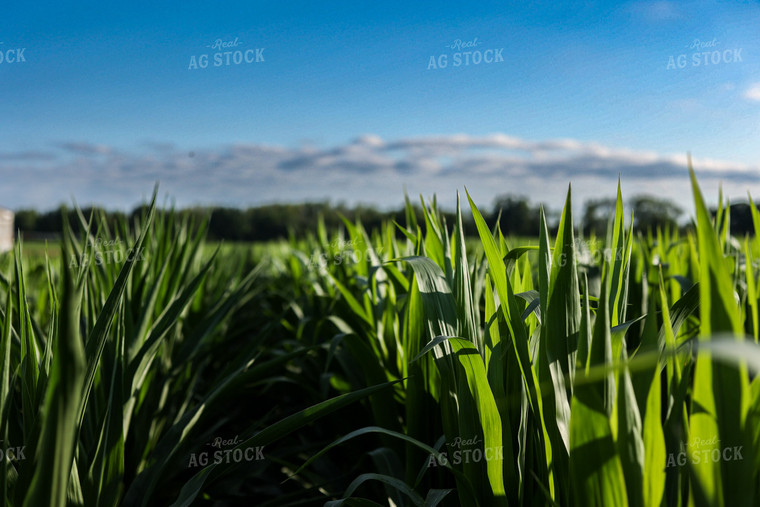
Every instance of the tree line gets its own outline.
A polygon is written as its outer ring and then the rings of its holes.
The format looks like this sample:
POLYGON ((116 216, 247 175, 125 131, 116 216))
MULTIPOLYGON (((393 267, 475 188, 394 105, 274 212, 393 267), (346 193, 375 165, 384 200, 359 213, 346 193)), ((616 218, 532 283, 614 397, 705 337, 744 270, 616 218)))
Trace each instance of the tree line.
MULTIPOLYGON (((301 238, 316 231, 318 219, 321 215, 328 230, 336 230, 343 227, 342 216, 352 222, 359 218, 368 231, 390 221, 406 224, 405 209, 383 211, 367 206, 349 207, 322 202, 292 204, 274 204, 243 209, 227 207, 195 207, 174 211, 179 216, 197 224, 209 219, 209 240, 266 241, 290 237, 301 238)), ((531 203, 527 196, 503 195, 495 199, 490 209, 481 209, 485 219, 493 227, 498 220, 504 234, 531 237, 538 236, 540 204, 531 203)), ((83 232, 75 210, 60 208, 46 213, 30 209, 17 210, 15 214, 15 228, 26 238, 59 236, 64 212, 75 232, 83 232)), ((636 196, 628 202, 634 217, 634 227, 643 231, 660 227, 685 227, 678 222, 684 211, 669 201, 647 196, 636 196)), ((615 198, 587 200, 581 217, 574 217, 574 222, 583 228, 584 236, 593 230, 599 237, 605 234, 608 217, 614 214, 615 198)), ((111 231, 116 231, 122 221, 132 222, 146 209, 143 205, 128 213, 105 210, 101 208, 86 208, 81 211, 88 219, 93 211, 103 216, 111 231)), ((731 206, 731 233, 741 235, 754 232, 749 205, 744 202, 731 206)), ((463 218, 466 235, 478 235, 469 213, 465 212, 463 218)), ((544 208, 550 229, 554 228, 559 219, 559 211, 544 208)), ((421 206, 415 206, 417 222, 424 226, 424 216, 421 206)), ((456 214, 452 211, 443 211, 447 223, 454 223, 456 214)))

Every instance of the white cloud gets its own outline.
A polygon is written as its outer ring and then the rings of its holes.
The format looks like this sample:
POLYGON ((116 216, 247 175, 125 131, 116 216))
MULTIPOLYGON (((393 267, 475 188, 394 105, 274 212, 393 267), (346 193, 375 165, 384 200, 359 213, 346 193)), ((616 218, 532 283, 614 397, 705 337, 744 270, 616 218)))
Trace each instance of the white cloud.
POLYGON ((744 92, 743 97, 747 100, 755 102, 760 102, 760 82, 758 82, 753 84, 744 92))
MULTIPOLYGON (((519 193, 555 206, 563 200, 568 182, 573 182, 573 193, 580 196, 614 195, 618 174, 630 196, 643 189, 657 188, 687 205, 690 197, 685 153, 669 154, 623 148, 570 139, 531 140, 499 133, 482 136, 456 134, 387 140, 368 134, 341 145, 323 148, 311 146, 288 147, 249 143, 186 152, 166 143, 146 143, 136 152, 126 152, 112 147, 81 142, 66 142, 49 151, 4 153, 0 157, 0 205, 13 208, 28 206, 50 209, 74 196, 81 205, 96 204, 127 209, 137 205, 159 180, 163 192, 176 199, 177 205, 214 204, 249 206, 272 202, 290 202, 322 200, 351 203, 363 202, 389 208, 401 204, 405 185, 411 195, 437 193, 441 204, 454 204, 456 191, 468 188, 487 200, 504 193, 519 193), (676 191, 672 181, 683 181, 676 191)), ((760 196, 760 167, 698 157, 693 160, 700 181, 722 181, 760 196)))

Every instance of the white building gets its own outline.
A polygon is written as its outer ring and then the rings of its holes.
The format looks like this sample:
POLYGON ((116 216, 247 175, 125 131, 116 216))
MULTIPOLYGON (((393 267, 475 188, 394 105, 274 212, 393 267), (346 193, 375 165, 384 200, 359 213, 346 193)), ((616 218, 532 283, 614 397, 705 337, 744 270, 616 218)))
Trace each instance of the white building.
POLYGON ((0 207, 0 253, 13 249, 14 239, 14 213, 11 211, 0 207))

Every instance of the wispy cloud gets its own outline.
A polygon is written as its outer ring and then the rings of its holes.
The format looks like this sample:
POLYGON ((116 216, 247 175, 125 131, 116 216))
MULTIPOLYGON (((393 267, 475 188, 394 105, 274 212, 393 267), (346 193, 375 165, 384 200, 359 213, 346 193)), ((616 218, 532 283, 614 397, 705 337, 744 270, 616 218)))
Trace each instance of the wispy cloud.
MULTIPOLYGON (((375 135, 365 135, 344 144, 323 148, 310 146, 288 147, 260 144, 239 144, 187 152, 167 143, 149 142, 134 152, 103 145, 71 141, 57 145, 53 151, 0 153, 0 204, 9 207, 33 206, 48 209, 75 196, 80 204, 96 203, 111 207, 131 208, 151 189, 155 181, 182 206, 194 204, 254 205, 269 202, 292 202, 328 199, 335 201, 362 202, 391 207, 401 203, 404 184, 411 193, 438 194, 443 202, 454 199, 456 189, 476 189, 488 199, 507 192, 521 193, 552 202, 562 198, 563 189, 571 180, 579 194, 596 195, 605 187, 611 195, 619 174, 630 189, 658 188, 657 182, 687 180, 686 155, 628 149, 572 139, 531 140, 500 133, 482 136, 459 134, 385 140, 375 135)), ((700 178, 718 180, 752 189, 760 188, 760 167, 696 157, 693 162, 700 178)), ((689 198, 681 189, 673 198, 689 198)), ((672 190, 659 185, 664 195, 672 190)))
POLYGON ((105 155, 111 153, 112 149, 108 146, 84 142, 65 142, 58 145, 63 149, 69 152, 81 155, 105 155))
POLYGON ((662 0, 654 1, 638 1, 631 4, 630 9, 634 14, 642 17, 645 21, 652 22, 660 22, 676 20, 682 17, 678 2, 662 0))
POLYGON ((4 162, 21 161, 50 161, 56 159, 56 155, 50 151, 32 150, 25 150, 27 151, 5 152, 0 152, 0 163, 4 162))
POLYGON ((747 100, 755 102, 760 102, 760 81, 749 86, 744 92, 743 97, 747 100))

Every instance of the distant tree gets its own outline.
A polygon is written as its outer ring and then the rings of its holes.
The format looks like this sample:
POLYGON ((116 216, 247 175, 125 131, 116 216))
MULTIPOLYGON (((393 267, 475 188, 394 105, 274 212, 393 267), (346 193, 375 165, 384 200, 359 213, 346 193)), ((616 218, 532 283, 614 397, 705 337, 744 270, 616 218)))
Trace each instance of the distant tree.
MULTIPOLYGON (((751 209, 749 203, 736 203, 730 205, 730 231, 732 235, 739 236, 743 236, 747 234, 752 235, 756 234, 752 218, 751 209)), ((716 209, 711 209, 712 215, 714 217, 717 211, 716 209)))
POLYGON ((288 209, 281 205, 270 205, 257 208, 251 213, 251 230, 255 239, 261 241, 266 241, 275 239, 288 237, 288 225, 292 223, 293 215, 288 209))
POLYGON ((599 198, 586 201, 584 207, 583 222, 583 231, 585 236, 592 231, 598 236, 605 236, 608 222, 610 217, 614 216, 616 204, 616 199, 612 198, 599 198))
POLYGON ((654 230, 658 227, 663 228, 667 225, 674 229, 678 224, 678 217, 684 212, 681 208, 668 200, 646 195, 640 195, 634 197, 632 201, 632 205, 634 217, 634 226, 640 230, 644 231, 650 229, 654 230))
POLYGON ((209 236, 215 239, 227 239, 235 241, 243 240, 247 235, 250 225, 245 219, 244 212, 236 208, 225 208, 219 207, 212 210, 211 218, 209 224, 209 236))
MULTIPOLYGON (((639 195, 633 197, 629 202, 629 209, 633 211, 634 227, 643 231, 667 226, 677 227, 679 217, 683 212, 681 208, 668 200, 646 195, 639 195)), ((616 198, 600 198, 588 200, 585 204, 583 219, 584 234, 593 231, 602 237, 606 234, 608 222, 615 214, 616 198)))
POLYGON ((494 220, 501 211, 499 224, 503 233, 508 234, 526 236, 538 236, 540 220, 539 208, 531 206, 527 198, 523 196, 507 195, 497 196, 494 202, 493 211, 494 220))
MULTIPOLYGON (((328 201, 293 204, 274 204, 244 209, 225 207, 194 207, 170 211, 183 220, 188 220, 195 233, 202 224, 208 222, 208 238, 212 240, 251 241, 267 241, 291 237, 302 238, 315 233, 319 216, 323 217, 326 229, 331 234, 346 227, 342 217, 353 223, 359 219, 367 232, 377 231, 383 224, 396 222, 402 226, 408 226, 405 208, 388 211, 382 211, 370 206, 361 205, 349 207, 344 204, 331 205, 328 201)), ((508 234, 536 235, 538 230, 538 209, 530 206, 525 198, 505 197, 502 229, 508 234)), ((60 234, 62 229, 62 208, 42 213, 32 210, 20 210, 16 212, 16 227, 31 233, 60 234)), ((118 236, 122 234, 122 224, 125 220, 132 228, 141 218, 146 217, 149 209, 148 205, 139 205, 127 214, 117 211, 108 212, 100 208, 85 208, 81 210, 86 222, 94 212, 93 224, 97 229, 103 216, 111 234, 118 236)), ((83 232, 81 222, 76 210, 67 208, 67 218, 74 234, 80 236, 83 232)), ((471 215, 465 211, 462 218, 465 234, 469 236, 477 235, 477 230, 471 215)), ((424 231, 425 227, 424 212, 420 205, 415 203, 412 208, 417 225, 424 231)), ((438 209, 449 227, 456 223, 456 215, 453 211, 438 209)), ((492 227, 496 216, 485 213, 485 219, 492 227)), ((397 238, 405 238, 401 231, 394 229, 397 238)))
POLYGON ((39 217, 39 213, 36 210, 26 209, 15 211, 14 224, 16 230, 20 230, 26 232, 37 231, 37 222, 39 217))
MULTIPOLYGON (((36 230, 40 232, 61 232, 62 228, 62 216, 61 209, 54 210, 44 213, 39 216, 36 222, 36 230)), ((74 223, 70 221, 69 223, 74 223)))
POLYGON ((134 224, 140 217, 147 216, 150 207, 146 204, 135 207, 129 215, 130 224, 134 224))

